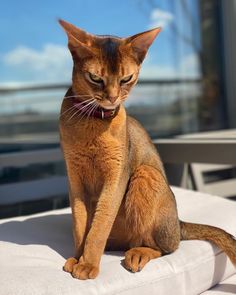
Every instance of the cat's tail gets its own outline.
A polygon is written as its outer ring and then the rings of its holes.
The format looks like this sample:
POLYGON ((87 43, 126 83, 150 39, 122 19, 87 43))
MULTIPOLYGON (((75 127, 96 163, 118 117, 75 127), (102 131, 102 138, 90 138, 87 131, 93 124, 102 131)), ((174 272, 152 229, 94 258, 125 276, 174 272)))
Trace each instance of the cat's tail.
POLYGON ((223 250, 230 259, 236 268, 236 239, 231 235, 225 231, 219 228, 207 225, 191 223, 180 221, 181 233, 181 240, 206 240, 212 242, 216 245, 222 250, 223 250))

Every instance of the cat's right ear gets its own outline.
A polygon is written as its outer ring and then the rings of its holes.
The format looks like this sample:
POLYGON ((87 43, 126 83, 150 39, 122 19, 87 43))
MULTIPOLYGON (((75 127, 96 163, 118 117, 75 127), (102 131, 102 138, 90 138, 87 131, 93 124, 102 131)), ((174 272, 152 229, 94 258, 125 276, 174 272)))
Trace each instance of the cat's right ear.
POLYGON ((133 51, 137 58, 140 63, 142 63, 144 59, 149 48, 161 30, 161 28, 159 27, 157 28, 151 29, 151 30, 140 33, 127 38, 126 39, 126 44, 128 44, 132 47, 133 51))
POLYGON ((67 22, 63 20, 59 19, 58 21, 65 31, 68 37, 68 47, 71 52, 73 58, 83 58, 94 55, 94 51, 91 47, 92 41, 92 35, 91 35, 86 32, 67 22))

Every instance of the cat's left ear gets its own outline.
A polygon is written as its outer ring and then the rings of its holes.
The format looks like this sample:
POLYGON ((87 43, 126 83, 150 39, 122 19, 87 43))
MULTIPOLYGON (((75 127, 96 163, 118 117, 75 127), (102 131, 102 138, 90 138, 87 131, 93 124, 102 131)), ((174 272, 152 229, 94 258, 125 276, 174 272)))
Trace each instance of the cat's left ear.
POLYGON ((154 29, 137 34, 127 38, 125 43, 131 45, 132 48, 140 63, 143 61, 149 48, 161 30, 161 28, 159 27, 154 29))

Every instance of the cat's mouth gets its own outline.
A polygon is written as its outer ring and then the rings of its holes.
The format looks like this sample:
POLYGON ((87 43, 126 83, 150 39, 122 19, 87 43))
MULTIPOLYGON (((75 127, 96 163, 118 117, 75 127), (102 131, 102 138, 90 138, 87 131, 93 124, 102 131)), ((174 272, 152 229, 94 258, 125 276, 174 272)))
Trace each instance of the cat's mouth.
POLYGON ((107 110, 111 110, 111 111, 116 109, 119 105, 118 103, 116 106, 100 106, 104 109, 107 110))
POLYGON ((99 103, 99 106, 104 109, 106 110, 110 110, 110 111, 114 110, 119 107, 120 103, 120 101, 118 104, 118 102, 114 104, 109 104, 109 105, 105 103, 99 103))
POLYGON ((84 102, 76 103, 75 101, 72 106, 79 110, 76 112, 80 112, 83 116, 87 115, 87 117, 94 117, 99 118, 103 120, 104 119, 112 118, 118 113, 120 106, 119 102, 114 105, 110 106, 102 104, 94 104, 94 101, 88 103, 84 102))

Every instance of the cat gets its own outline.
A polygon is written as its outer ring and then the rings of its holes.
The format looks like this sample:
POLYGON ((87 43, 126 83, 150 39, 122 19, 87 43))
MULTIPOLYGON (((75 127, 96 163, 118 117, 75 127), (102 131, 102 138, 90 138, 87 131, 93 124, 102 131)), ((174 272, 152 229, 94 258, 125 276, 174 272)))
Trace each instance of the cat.
POLYGON ((163 165, 156 149, 147 133, 135 119, 127 115, 123 104, 132 88, 136 84, 141 65, 151 44, 162 29, 156 28, 127 38, 123 38, 107 35, 98 36, 90 34, 63 20, 58 20, 68 36, 68 46, 73 59, 73 66, 72 85, 68 90, 62 103, 60 121, 60 130, 61 146, 64 154, 69 184, 69 194, 73 220, 73 230, 75 246, 75 256, 68 258, 64 266, 65 271, 71 273, 74 278, 83 279, 92 279, 98 276, 100 260, 104 250, 121 250, 125 251, 124 267, 131 272, 136 272, 141 270, 149 260, 174 252, 178 248, 180 240, 201 239, 213 242, 225 252, 236 267, 236 242, 232 236, 221 229, 211 226, 182 222, 178 218, 175 198, 168 184, 163 165))

